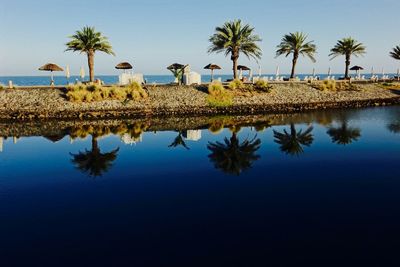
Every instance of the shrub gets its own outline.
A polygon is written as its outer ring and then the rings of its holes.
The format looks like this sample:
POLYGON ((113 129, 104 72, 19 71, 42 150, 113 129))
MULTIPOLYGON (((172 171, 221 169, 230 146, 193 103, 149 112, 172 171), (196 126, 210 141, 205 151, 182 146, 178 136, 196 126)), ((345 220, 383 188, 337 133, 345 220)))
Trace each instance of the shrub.
POLYGON ((68 100, 74 102, 83 102, 85 98, 85 97, 88 92, 84 90, 72 90, 68 92, 67 95, 68 100))
POLYGON ((100 101, 109 99, 124 100, 132 99, 137 100, 148 97, 147 92, 142 88, 140 84, 133 82, 129 86, 125 87, 114 86, 110 88, 111 87, 104 87, 97 85, 72 85, 67 87, 67 91, 66 95, 69 101, 76 102, 85 102, 100 101))
POLYGON ((92 92, 91 93, 94 101, 100 101, 104 99, 103 97, 102 90, 96 90, 92 92))
POLYGON ((0 86, 0 90, 4 89, 4 87, 1 83, 0 86))
POLYGON ((221 82, 215 81, 211 83, 208 87, 208 93, 211 95, 216 95, 220 93, 225 90, 221 82))
POLYGON ((112 99, 123 100, 127 98, 127 94, 124 88, 118 87, 112 87, 110 90, 110 96, 112 99))
POLYGON ((220 82, 214 82, 209 85, 208 89, 209 95, 207 98, 209 105, 217 107, 220 107, 232 105, 232 102, 233 98, 232 94, 225 89, 220 82))
POLYGON ((125 89, 126 92, 129 97, 133 99, 137 100, 141 98, 147 98, 148 96, 147 92, 146 92, 138 82, 131 82, 125 89))
POLYGON ((315 87, 316 88, 322 91, 336 91, 336 81, 332 80, 325 80, 321 82, 318 82, 315 87))
POLYGON ((90 102, 94 99, 93 94, 92 92, 86 91, 86 93, 84 97, 84 102, 90 102))
POLYGON ((266 92, 270 92, 272 88, 273 87, 269 85, 267 81, 263 80, 259 80, 254 84, 254 88, 257 90, 263 91, 266 92))
POLYGON ((229 83, 228 87, 233 90, 240 89, 244 87, 244 85, 242 81, 238 79, 235 79, 229 83))

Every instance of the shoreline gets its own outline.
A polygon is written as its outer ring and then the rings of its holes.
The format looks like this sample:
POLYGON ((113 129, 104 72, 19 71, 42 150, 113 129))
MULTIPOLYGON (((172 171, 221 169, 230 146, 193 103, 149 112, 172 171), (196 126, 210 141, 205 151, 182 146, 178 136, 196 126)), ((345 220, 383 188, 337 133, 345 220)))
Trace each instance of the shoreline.
POLYGON ((400 104, 400 95, 398 91, 385 89, 374 83, 357 84, 360 89, 356 91, 324 92, 315 89, 304 83, 289 83, 285 84, 279 83, 271 83, 274 87, 274 93, 263 93, 251 92, 244 95, 235 96, 233 105, 225 107, 211 107, 206 100, 207 95, 205 86, 146 86, 150 97, 142 101, 130 101, 126 104, 116 100, 111 100, 87 103, 73 103, 66 100, 63 87, 53 87, 5 89, 0 91, 0 121, 61 120, 112 119, 124 118, 129 119, 152 117, 234 115, 250 115, 280 113, 292 113, 310 110, 316 110, 394 105, 400 104))

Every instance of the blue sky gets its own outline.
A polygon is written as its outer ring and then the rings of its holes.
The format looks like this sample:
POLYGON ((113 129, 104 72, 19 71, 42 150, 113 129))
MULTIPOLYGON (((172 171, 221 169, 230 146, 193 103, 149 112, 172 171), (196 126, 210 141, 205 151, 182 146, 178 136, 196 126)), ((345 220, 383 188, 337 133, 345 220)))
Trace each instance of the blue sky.
MULTIPOLYGON (((54 62, 64 67, 69 64, 72 74, 77 74, 81 66, 87 66, 86 56, 64 51, 68 36, 86 25, 93 26, 109 38, 116 54, 115 58, 98 52, 95 59, 95 74, 114 74, 119 72, 113 68, 118 62, 127 61, 132 63, 136 72, 148 74, 169 74, 165 67, 174 62, 190 64, 193 70, 206 73, 202 68, 211 61, 224 67, 221 73, 230 73, 232 68, 230 59, 221 55, 210 55, 206 52, 209 45, 208 39, 216 27, 228 20, 239 19, 254 26, 263 41, 260 45, 263 51, 263 57, 260 63, 264 73, 274 73, 278 64, 282 73, 289 73, 291 58, 275 58, 275 50, 283 34, 296 31, 303 31, 309 34, 309 38, 315 41, 318 49, 317 63, 312 63, 306 58, 301 58, 298 64, 298 73, 310 73, 313 67, 317 72, 326 73, 329 66, 336 73, 343 72, 344 58, 337 58, 332 61, 328 59, 329 50, 340 38, 351 36, 367 45, 367 56, 360 58, 354 58, 352 64, 362 65, 369 70, 373 65, 378 72, 383 66, 387 72, 395 72, 400 64, 387 55, 394 45, 400 45, 400 35, 398 29, 398 10, 400 10, 400 0, 317 0, 256 1, 217 0, 210 1, 152 0, 133 1, 123 0, 106 1, 98 0, 37 0, 0 0, 0 76, 9 75, 44 75, 36 69, 45 62, 54 62)), ((239 63, 247 65, 257 70, 257 63, 242 56, 239 63)))

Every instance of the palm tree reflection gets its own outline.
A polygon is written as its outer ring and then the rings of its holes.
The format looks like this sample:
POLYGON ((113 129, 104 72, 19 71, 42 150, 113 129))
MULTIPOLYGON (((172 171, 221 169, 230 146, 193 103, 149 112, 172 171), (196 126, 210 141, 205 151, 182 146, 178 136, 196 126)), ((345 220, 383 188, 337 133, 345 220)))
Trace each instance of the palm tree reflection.
POLYGON ((327 133, 331 138, 332 142, 337 144, 340 145, 347 145, 359 139, 361 135, 361 130, 358 128, 348 126, 348 123, 346 119, 343 119, 340 126, 338 127, 330 127, 327 132, 327 133))
POLYGON ((396 134, 400 133, 400 122, 394 122, 389 124, 388 123, 387 127, 389 131, 396 134))
POLYGON ((77 169, 78 169, 84 173, 86 173, 90 176, 95 177, 102 176, 102 174, 108 172, 111 167, 112 167, 113 163, 117 157, 117 154, 120 148, 118 148, 107 153, 102 153, 98 145, 97 138, 92 135, 92 146, 91 150, 85 150, 85 152, 79 152, 78 154, 74 154, 70 153, 72 157, 71 162, 76 165, 77 169))
POLYGON ((274 141, 280 145, 280 149, 281 151, 291 155, 299 155, 304 152, 303 145, 308 147, 312 144, 314 139, 312 134, 313 126, 308 127, 303 133, 303 130, 297 131, 294 124, 292 122, 290 125, 290 132, 287 132, 285 128, 282 133, 274 130, 273 131, 275 140, 274 141))
POLYGON ((254 161, 258 160, 261 157, 255 153, 260 147, 262 141, 255 136, 252 140, 245 139, 241 144, 236 132, 234 131, 230 139, 224 137, 224 143, 220 142, 210 143, 206 147, 212 152, 208 156, 211 162, 213 162, 216 169, 219 169, 226 173, 230 174, 239 175, 243 171, 251 168, 254 161))

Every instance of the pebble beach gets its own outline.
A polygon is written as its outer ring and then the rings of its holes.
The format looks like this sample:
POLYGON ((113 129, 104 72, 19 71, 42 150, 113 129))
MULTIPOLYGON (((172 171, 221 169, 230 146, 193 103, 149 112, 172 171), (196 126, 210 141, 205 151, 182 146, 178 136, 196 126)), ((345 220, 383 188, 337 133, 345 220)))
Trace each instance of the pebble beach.
POLYGON ((270 93, 256 91, 234 92, 233 105, 225 107, 211 107, 207 102, 207 86, 150 86, 144 87, 150 97, 137 101, 132 100, 126 101, 110 100, 86 103, 76 103, 68 101, 65 96, 65 88, 28 88, 6 89, 0 90, 0 120, 64 119, 79 119, 102 118, 165 116, 236 114, 253 114, 269 112, 287 113, 308 110, 332 108, 359 107, 387 105, 400 103, 400 95, 398 91, 386 89, 374 83, 357 84, 357 90, 353 90, 333 92, 320 91, 305 83, 280 83, 273 85, 273 89, 270 93))

